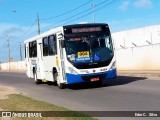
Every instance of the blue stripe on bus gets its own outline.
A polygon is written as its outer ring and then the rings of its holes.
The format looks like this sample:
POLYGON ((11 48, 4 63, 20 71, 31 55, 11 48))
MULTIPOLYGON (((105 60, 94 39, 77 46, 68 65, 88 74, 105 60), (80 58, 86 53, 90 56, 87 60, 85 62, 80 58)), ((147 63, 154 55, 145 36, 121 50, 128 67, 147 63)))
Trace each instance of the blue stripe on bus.
POLYGON ((103 80, 113 79, 116 78, 117 75, 116 70, 117 69, 112 69, 114 70, 99 73, 89 74, 87 74, 83 75, 85 74, 80 74, 76 75, 74 74, 66 73, 67 83, 70 84, 84 82, 88 82, 84 80, 83 81, 82 76, 87 76, 98 75, 102 75, 103 74, 104 75, 105 73, 106 76, 103 80))

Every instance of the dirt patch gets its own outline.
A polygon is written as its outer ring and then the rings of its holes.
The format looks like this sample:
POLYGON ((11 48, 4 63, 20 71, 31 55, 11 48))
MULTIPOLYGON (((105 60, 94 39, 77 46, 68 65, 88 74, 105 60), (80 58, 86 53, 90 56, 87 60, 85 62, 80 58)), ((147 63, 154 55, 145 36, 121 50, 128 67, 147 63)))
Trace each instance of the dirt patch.
POLYGON ((8 95, 13 94, 17 94, 15 93, 19 94, 18 93, 15 88, 7 86, 1 86, 0 84, 0 99, 7 99, 8 97, 8 95))
MULTIPOLYGON (((0 100, 5 99, 7 99, 10 94, 18 94, 18 90, 17 92, 16 89, 12 87, 6 86, 1 86, 0 84, 0 100)), ((4 118, 2 119, 4 120, 11 120, 11 118, 6 118, 8 117, 4 118)), ((2 111, 4 110, 0 108, 0 111, 2 111)), ((1 120, 1 119, 0 118, 0 120, 1 120)))
POLYGON ((125 76, 138 77, 142 77, 151 78, 155 78, 160 79, 160 71, 118 71, 118 75, 122 76, 120 75, 125 76))

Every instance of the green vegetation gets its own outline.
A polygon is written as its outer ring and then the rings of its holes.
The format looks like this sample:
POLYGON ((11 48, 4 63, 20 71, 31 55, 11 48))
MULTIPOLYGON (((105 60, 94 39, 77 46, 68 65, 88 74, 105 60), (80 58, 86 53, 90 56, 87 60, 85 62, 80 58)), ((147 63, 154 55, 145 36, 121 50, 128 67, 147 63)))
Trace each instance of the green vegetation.
MULTIPOLYGON (((73 111, 70 110, 65 108, 50 104, 42 101, 38 101, 28 97, 21 95, 17 94, 13 94, 8 96, 10 97, 7 99, 0 100, 0 108, 6 111, 37 111, 65 111, 67 112, 63 112, 64 115, 63 116, 67 116, 68 112, 71 116, 66 117, 60 117, 57 115, 59 117, 42 117, 37 118, 31 117, 33 118, 22 117, 24 118, 17 117, 13 117, 12 120, 43 120, 94 120, 96 119, 91 117, 87 115, 86 115, 73 111), (74 117, 72 117, 73 114, 74 117), (78 117, 79 116, 81 117, 78 117)), ((57 114, 59 114, 59 112, 54 112, 57 114)), ((61 114, 62 115, 62 112, 61 114)))

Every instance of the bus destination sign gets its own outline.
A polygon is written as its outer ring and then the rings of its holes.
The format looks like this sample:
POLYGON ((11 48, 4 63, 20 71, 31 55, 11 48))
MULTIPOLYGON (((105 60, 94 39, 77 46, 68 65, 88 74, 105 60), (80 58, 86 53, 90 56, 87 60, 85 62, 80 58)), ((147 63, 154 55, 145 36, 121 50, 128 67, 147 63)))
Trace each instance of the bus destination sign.
POLYGON ((79 28, 72 28, 72 33, 77 33, 90 32, 95 32, 102 31, 102 28, 99 26, 95 27, 91 27, 79 28))

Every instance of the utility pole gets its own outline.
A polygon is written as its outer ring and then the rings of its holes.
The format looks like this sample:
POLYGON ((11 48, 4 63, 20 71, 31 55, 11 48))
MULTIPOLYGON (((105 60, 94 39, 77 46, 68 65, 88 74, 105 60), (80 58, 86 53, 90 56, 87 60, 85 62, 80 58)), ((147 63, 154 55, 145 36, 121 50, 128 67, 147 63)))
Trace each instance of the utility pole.
POLYGON ((38 34, 40 34, 40 27, 39 16, 37 12, 37 20, 38 30, 38 34))
POLYGON ((20 44, 20 61, 22 61, 22 54, 21 43, 20 44))
POLYGON ((0 62, 0 71, 1 69, 1 60, 0 62))
MULTIPOLYGON (((96 4, 91 3, 92 10, 93 14, 92 12, 93 19, 94 24, 95 22, 95 8, 96 4)), ((92 1, 93 3, 93 0, 92 1)))
POLYGON ((9 69, 10 71, 10 48, 9 37, 7 33, 7 41, 8 53, 8 57, 9 69))

